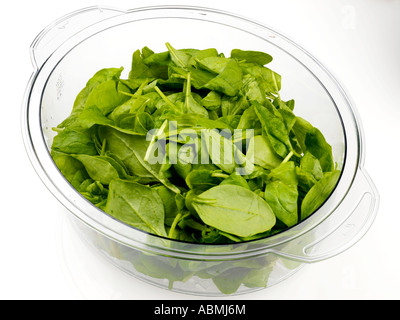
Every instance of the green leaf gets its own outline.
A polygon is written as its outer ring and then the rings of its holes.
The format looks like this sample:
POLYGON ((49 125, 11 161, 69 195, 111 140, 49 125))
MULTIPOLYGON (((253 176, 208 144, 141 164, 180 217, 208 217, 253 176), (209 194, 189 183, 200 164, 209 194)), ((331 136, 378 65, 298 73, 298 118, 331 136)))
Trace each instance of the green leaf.
POLYGON ((162 201, 164 206, 165 218, 165 223, 167 226, 171 226, 176 216, 179 212, 181 208, 178 208, 176 199, 175 198, 176 194, 169 189, 163 185, 157 185, 151 188, 156 191, 160 197, 162 201))
POLYGON ((214 165, 218 167, 225 172, 230 173, 237 172, 243 175, 249 175, 254 169, 254 165, 239 148, 239 147, 234 144, 232 140, 225 137, 216 130, 210 130, 202 130, 201 135, 202 135, 203 151, 201 159, 203 164, 205 160, 205 157, 209 157, 214 165))
POLYGON ((247 158, 253 161, 255 165, 258 165, 267 169, 272 169, 277 167, 282 163, 282 158, 278 156, 272 146, 267 137, 260 135, 258 135, 251 138, 249 143, 248 150, 246 154, 247 158))
POLYGON ((296 173, 299 181, 299 185, 303 190, 306 194, 313 186, 318 181, 323 178, 324 174, 320 164, 319 160, 313 156, 310 152, 306 151, 306 152, 300 161, 300 166, 296 168, 296 173))
POLYGON ((120 177, 120 175, 118 171, 107 158, 102 156, 92 156, 86 155, 80 154, 82 155, 73 155, 73 157, 81 162, 85 168, 88 174, 94 181, 98 181, 103 184, 108 185, 111 181, 120 177))
POLYGON ((197 64, 197 66, 210 72, 216 75, 217 75, 223 72, 228 65, 231 59, 227 58, 215 56, 214 56, 212 57, 206 57, 202 59, 198 59, 196 60, 197 64))
POLYGON ((250 190, 250 188, 248 184, 246 179, 241 175, 235 172, 234 172, 226 178, 219 184, 222 185, 236 185, 250 190))
POLYGON ((308 151, 315 157, 319 160, 321 167, 324 172, 329 172, 334 170, 334 164, 333 159, 332 148, 327 142, 321 131, 314 127, 309 131, 307 133, 305 139, 305 144, 308 151))
POLYGON ((96 124, 101 125, 114 125, 114 121, 105 116, 101 111, 96 105, 92 105, 84 108, 78 117, 79 125, 84 128, 90 128, 96 124))
POLYGON ((145 63, 144 65, 142 55, 140 51, 141 50, 137 50, 133 53, 132 57, 131 70, 129 74, 129 78, 132 79, 146 77, 144 78, 151 76, 151 71, 150 73, 149 68, 145 63))
POLYGON ((205 118, 208 118, 208 113, 206 109, 198 102, 195 99, 191 91, 191 75, 192 74, 188 73, 186 82, 184 95, 185 95, 184 105, 184 109, 187 113, 191 113, 198 114, 205 118))
POLYGON ((307 149, 307 147, 305 142, 308 131, 309 133, 313 128, 313 127, 309 122, 302 118, 297 116, 295 122, 293 126, 293 131, 304 153, 307 149))
POLYGON ((273 181, 266 185, 265 193, 264 197, 266 201, 272 209, 277 218, 284 223, 288 228, 298 223, 298 191, 296 185, 288 185, 280 181, 273 181))
MULTIPOLYGON (((203 87, 208 89, 217 91, 225 94, 229 96, 234 96, 238 94, 240 90, 242 83, 242 73, 241 69, 237 63, 237 62, 233 60, 229 60, 225 67, 218 70, 223 70, 219 74, 206 83, 203 87)), ((217 70, 219 68, 212 66, 217 70)))
POLYGON ((279 92, 281 89, 281 85, 282 77, 277 73, 266 67, 250 63, 239 63, 244 73, 250 75, 256 79, 258 83, 259 87, 263 89, 268 97, 274 99, 274 95, 279 96, 279 92))
POLYGON ((256 78, 249 75, 245 75, 243 78, 243 90, 246 96, 249 101, 256 101, 260 104, 262 105, 265 103, 266 99, 265 89, 260 85, 260 81, 259 83, 256 78))
POLYGON ((245 95, 240 95, 232 97, 225 95, 222 97, 221 106, 222 116, 239 115, 250 106, 247 99, 245 95))
MULTIPOLYGON (((95 105, 104 115, 108 115, 111 112, 117 107, 129 99, 129 96, 120 93, 119 88, 120 81, 112 79, 100 84, 94 88, 88 97, 84 107, 89 107, 95 105)), ((129 90, 122 88, 122 91, 129 90)))
POLYGON ((325 173, 323 178, 316 183, 306 195, 302 203, 301 208, 301 218, 302 220, 306 218, 319 208, 326 200, 330 195, 334 189, 339 179, 341 172, 337 170, 336 171, 325 173))
POLYGON ((323 178, 323 170, 320 163, 318 159, 312 155, 309 151, 306 151, 300 162, 300 168, 311 175, 317 181, 323 178))
POLYGON ((278 116, 274 111, 274 106, 266 99, 266 104, 270 107, 267 108, 260 104, 256 101, 252 101, 255 111, 262 125, 264 130, 268 136, 270 142, 276 153, 284 159, 292 150, 292 146, 290 141, 288 132, 285 124, 281 117, 278 116))
POLYGON ((110 185, 108 198, 105 210, 108 214, 121 221, 138 229, 162 236, 167 236, 164 225, 164 206, 162 201, 157 192, 149 187, 142 185, 138 183, 121 180, 113 180, 110 185))
POLYGON ((164 79, 168 78, 168 64, 170 61, 169 56, 167 52, 156 54, 146 46, 141 50, 143 51, 137 50, 133 53, 132 59, 131 70, 129 74, 129 79, 133 80, 138 79, 155 79, 159 78, 164 79))
POLYGON ((269 230, 275 225, 276 219, 272 210, 268 204, 260 197, 248 189, 234 185, 220 185, 212 188, 202 193, 193 200, 193 206, 204 223, 223 231, 235 235, 244 237, 251 236, 269 230))
POLYGON ((187 185, 190 189, 194 189, 204 191, 209 189, 220 184, 223 179, 217 176, 213 176, 214 171, 208 170, 201 169, 197 170, 194 170, 190 172, 187 176, 185 180, 187 185))
POLYGON ((238 124, 237 129, 243 129, 241 130, 250 129, 256 129, 260 127, 260 122, 257 115, 254 110, 253 106, 248 107, 250 108, 245 109, 242 115, 238 124))
POLYGON ((108 127, 102 127, 99 132, 101 139, 107 139, 107 150, 119 157, 128 169, 130 174, 141 178, 149 182, 159 181, 175 193, 180 193, 180 190, 174 185, 160 172, 161 166, 161 161, 154 160, 154 163, 150 163, 144 160, 150 142, 146 140, 146 136, 140 136, 127 134, 108 127))
POLYGON ((95 75, 88 81, 86 85, 77 96, 74 102, 73 108, 69 117, 64 120, 58 127, 61 128, 68 126, 75 121, 76 117, 81 113, 87 102, 89 96, 94 89, 101 84, 110 80, 117 80, 120 78, 123 68, 108 68, 102 69, 95 73, 95 75))
POLYGON ((252 270, 247 268, 231 268, 212 278, 214 283, 223 294, 229 295, 235 293, 239 288, 242 283, 248 274, 252 270))
POLYGON ((291 108, 289 108, 287 104, 283 101, 278 98, 277 98, 273 101, 273 105, 277 108, 277 110, 280 114, 284 122, 288 132, 292 130, 294 125, 296 121, 296 117, 291 108))
POLYGON ((208 110, 216 110, 220 108, 221 106, 222 101, 221 98, 221 94, 215 91, 211 91, 200 101, 201 105, 205 107, 208 110))
POLYGON ((174 48, 168 43, 166 43, 170 56, 171 59, 178 67, 185 68, 187 67, 191 58, 191 55, 186 52, 181 50, 177 50, 174 48))
POLYGON ((81 183, 89 177, 84 167, 81 162, 71 156, 67 154, 59 153, 52 153, 52 157, 55 163, 65 178, 71 183, 74 188, 78 189, 81 183))
POLYGON ((283 162, 277 167, 271 170, 270 174, 269 175, 269 179, 282 181, 288 185, 296 185, 298 184, 298 180, 296 172, 296 165, 293 161, 289 161, 284 163, 283 162))
POLYGON ((82 130, 82 128, 76 127, 68 127, 63 129, 54 137, 52 147, 53 151, 65 153, 70 154, 79 154, 96 155, 97 151, 94 143, 91 138, 91 133, 87 130, 82 130))
POLYGON ((231 52, 231 57, 236 59, 239 60, 245 60, 246 62, 259 64, 260 65, 265 65, 269 63, 273 60, 272 56, 266 53, 258 51, 252 51, 248 50, 246 51, 238 49, 233 49, 231 52))

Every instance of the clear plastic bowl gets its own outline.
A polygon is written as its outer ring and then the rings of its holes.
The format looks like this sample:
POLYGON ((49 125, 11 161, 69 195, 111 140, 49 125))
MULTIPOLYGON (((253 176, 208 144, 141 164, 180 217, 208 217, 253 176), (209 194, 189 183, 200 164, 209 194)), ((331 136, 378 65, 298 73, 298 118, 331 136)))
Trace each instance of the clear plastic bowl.
POLYGON ((22 125, 27 152, 37 173, 53 195, 68 209, 85 238, 117 266, 136 277, 160 287, 190 294, 212 296, 245 293, 271 286, 287 278, 305 264, 324 260, 343 252, 357 242, 367 231, 373 222, 377 211, 379 196, 371 180, 363 168, 364 141, 360 121, 355 108, 342 86, 322 64, 293 41, 264 25, 229 13, 205 8, 173 6, 163 6, 127 10, 93 7, 74 12, 58 20, 42 31, 32 44, 31 51, 34 72, 29 82, 24 103, 22 125), (275 58, 270 67, 282 75, 283 82, 281 96, 285 99, 296 99, 295 112, 320 129, 333 148, 334 158, 342 172, 338 185, 326 202, 312 215, 300 223, 284 232, 256 241, 225 245, 204 245, 168 240, 130 227, 112 218, 91 204, 76 191, 59 172, 49 153, 55 133, 51 130, 69 115, 76 96, 95 72, 106 67, 124 67, 129 71, 132 52, 146 46, 157 52, 165 51, 165 42, 170 42, 175 48, 217 48, 219 52, 229 53, 233 48, 268 52, 275 58))

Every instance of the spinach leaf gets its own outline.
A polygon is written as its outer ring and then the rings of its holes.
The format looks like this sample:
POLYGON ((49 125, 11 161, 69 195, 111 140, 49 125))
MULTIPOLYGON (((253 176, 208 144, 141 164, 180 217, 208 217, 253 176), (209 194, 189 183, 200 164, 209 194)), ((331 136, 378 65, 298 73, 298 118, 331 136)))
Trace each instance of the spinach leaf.
POLYGON ((169 142, 166 147, 166 151, 167 159, 172 165, 176 172, 181 178, 185 179, 192 170, 192 164, 195 151, 193 152, 194 146, 180 146, 178 147, 177 143, 173 142, 169 142), (185 150, 188 150, 189 155, 187 157, 185 150))
POLYGON ((92 127, 97 124, 100 125, 114 125, 114 121, 104 115, 99 108, 95 105, 92 105, 88 107, 85 107, 79 115, 77 121, 82 128, 86 128, 88 129, 92 127))
POLYGON ((131 70, 129 74, 129 79, 154 79, 161 78, 163 79, 168 77, 168 70, 166 61, 168 57, 167 53, 157 55, 153 51, 146 47, 141 50, 137 50, 133 53, 131 66, 131 70))
POLYGON ((266 53, 258 51, 252 51, 248 50, 246 51, 238 49, 233 49, 231 52, 231 57, 236 59, 239 60, 245 60, 246 62, 253 63, 261 65, 265 65, 269 63, 273 60, 272 56, 266 53))
POLYGON ((127 95, 120 93, 120 91, 130 91, 124 85, 117 80, 113 79, 102 83, 95 87, 91 92, 87 98, 84 108, 89 107, 94 105, 105 115, 106 115, 113 111, 115 108, 129 99, 127 95))
POLYGON ((193 206, 204 223, 223 231, 235 235, 245 237, 253 235, 269 230, 275 225, 276 219, 272 210, 268 204, 260 197, 248 189, 235 185, 221 185, 209 189, 193 199, 193 206))
POLYGON ((176 194, 169 189, 163 185, 157 185, 151 188, 156 191, 160 197, 162 201, 164 206, 165 218, 165 225, 167 226, 171 226, 174 220, 179 212, 179 208, 177 204, 176 194))
POLYGON ((225 95, 223 96, 221 102, 221 109, 222 115, 223 117, 230 116, 240 115, 243 111, 244 110, 246 110, 249 106, 248 99, 247 101, 246 96, 240 94, 237 96, 232 97, 225 95))
MULTIPOLYGON (((233 173, 225 178, 220 184, 221 185, 236 185, 250 190, 250 188, 246 179, 241 175, 236 172, 233 173)), ((218 174, 214 174, 214 177, 218 177, 218 174)))
POLYGON ((175 193, 180 193, 180 190, 174 185, 160 172, 161 166, 161 162, 150 163, 144 160, 144 158, 148 149, 150 142, 146 140, 146 137, 134 135, 126 134, 109 127, 101 127, 99 134, 102 140, 107 140, 107 150, 119 157, 128 169, 131 175, 139 177, 143 179, 143 181, 152 182, 159 181, 175 193))
POLYGON ((52 151, 70 154, 79 154, 96 155, 97 151, 94 143, 91 136, 91 132, 88 130, 84 130, 79 127, 67 127, 58 132, 58 134, 54 137, 52 145, 52 151))
POLYGON ((261 127, 260 122, 256 113, 253 106, 250 106, 250 107, 244 110, 240 118, 239 122, 237 126, 237 129, 243 129, 241 130, 249 129, 253 130, 257 129, 261 127))
POLYGON ((77 189, 84 197, 98 207, 104 210, 104 206, 106 202, 108 195, 108 189, 104 186, 98 181, 94 181, 91 179, 86 179, 81 183, 77 189))
POLYGON ((140 252, 138 252, 137 256, 132 262, 136 270, 141 273, 153 278, 162 279, 167 279, 169 282, 169 288, 171 289, 176 281, 187 281, 193 274, 193 272, 185 271, 177 265, 175 261, 168 257, 140 252))
POLYGON ((211 91, 203 98, 202 99, 200 103, 203 106, 208 110, 216 110, 220 108, 222 103, 221 94, 215 91, 211 91))
POLYGON ((307 147, 305 142, 307 133, 311 131, 313 127, 309 122, 302 118, 297 116, 295 122, 293 126, 293 131, 304 153, 305 151, 306 153, 307 147))
POLYGON ((321 166, 320 161, 315 157, 308 151, 307 151, 302 158, 300 162, 300 167, 304 172, 308 173, 317 181, 323 178, 323 170, 321 166))
POLYGON ((213 164, 215 165, 225 172, 230 174, 236 171, 242 174, 249 174, 254 170, 254 165, 238 147, 234 144, 232 140, 226 138, 215 130, 203 130, 202 133, 203 141, 205 145, 205 151, 207 151, 209 156, 211 159, 213 164))
POLYGON ((185 68, 187 67, 190 59, 191 59, 191 55, 183 50, 177 50, 174 48, 168 43, 166 43, 166 47, 168 48, 169 54, 171 59, 178 67, 185 68))
POLYGON ((289 104, 290 106, 290 102, 286 103, 277 97, 275 100, 274 98, 273 104, 277 109, 278 112, 281 116, 289 133, 292 130, 294 125, 296 121, 296 117, 292 109, 287 105, 289 104))
MULTIPOLYGON (((205 84, 203 87, 208 89, 217 91, 225 94, 229 96, 234 96, 238 94, 240 90, 242 82, 242 73, 241 69, 237 63, 237 62, 233 60, 229 60, 229 61, 223 68, 219 69, 220 71, 217 76, 216 76, 205 84)), ((219 62, 222 66, 225 63, 221 61, 219 62)), ((202 63, 210 63, 208 61, 204 62, 202 63)), ((225 59, 223 58, 217 58, 220 59, 225 59)))
POLYGON ((280 96, 279 92, 281 89, 281 82, 282 77, 278 74, 270 69, 256 64, 250 63, 245 63, 241 62, 240 65, 244 73, 249 75, 256 79, 259 87, 263 89, 265 94, 268 98, 275 99, 276 96, 280 96))
POLYGON ((111 80, 116 80, 120 78, 123 68, 106 68, 98 71, 87 83, 85 87, 80 91, 75 100, 70 116, 63 121, 58 127, 63 128, 68 126, 72 124, 75 120, 77 115, 79 115, 85 106, 87 102, 89 96, 94 89, 101 84, 111 80))
POLYGON ((299 182, 299 186, 303 192, 307 193, 313 186, 318 181, 323 178, 324 174, 320 164, 319 160, 313 156, 310 152, 306 151, 306 152, 300 161, 300 166, 296 167, 296 171, 298 178, 299 182))
POLYGON ((109 161, 108 157, 100 156, 91 156, 82 154, 80 155, 74 155, 73 157, 81 162, 85 168, 88 174, 94 181, 98 181, 102 184, 106 185, 110 184, 112 180, 120 178, 120 175, 118 171, 112 164, 113 160, 109 161))
POLYGON ((277 167, 271 170, 271 171, 268 178, 274 181, 278 180, 283 182, 287 184, 288 185, 297 185, 298 183, 298 179, 296 171, 296 165, 293 161, 289 161, 287 162, 283 162, 277 167))
POLYGON ((201 190, 204 191, 209 189, 220 184, 221 183, 223 179, 221 177, 213 175, 216 171, 212 171, 203 169, 197 169, 199 170, 194 170, 190 172, 187 176, 185 180, 188 187, 191 189, 201 190))
POLYGON ((239 288, 242 283, 248 274, 252 270, 247 268, 231 268, 219 274, 212 278, 214 283, 222 293, 229 295, 235 293, 239 288))
POLYGON ((269 108, 265 107, 256 101, 252 101, 252 104, 261 124, 271 143, 271 144, 275 151, 280 157, 285 158, 292 150, 292 146, 290 140, 288 131, 284 122, 281 117, 274 112, 275 108, 270 101, 266 100, 266 104, 269 108))
POLYGON ((277 218, 284 223, 288 228, 298 223, 298 192, 297 185, 288 185, 281 181, 274 181, 267 184, 265 189, 265 193, 264 197, 267 203, 269 204, 277 218))
POLYGON ((243 77, 243 90, 246 96, 249 101, 255 101, 262 105, 266 102, 266 97, 265 90, 260 83, 256 78, 248 74, 243 77))
POLYGON ((149 187, 135 182, 131 182, 117 179, 111 182, 109 189, 109 193, 105 210, 109 214, 115 218, 138 229, 162 236, 167 236, 164 224, 164 216, 165 216, 163 203, 157 192, 149 187))
POLYGON ((310 190, 306 195, 301 205, 301 218, 302 220, 306 218, 310 215, 322 205, 332 192, 336 185, 339 179, 341 172, 337 170, 325 173, 323 178, 316 183, 310 190))
POLYGON ((282 158, 278 156, 269 141, 268 137, 260 135, 258 135, 251 138, 249 144, 248 150, 246 154, 248 159, 252 159, 253 163, 259 166, 263 167, 267 169, 272 169, 280 165, 282 161, 282 158))
POLYGON ((89 178, 89 177, 82 163, 78 160, 67 154, 55 152, 51 154, 56 165, 59 169, 63 175, 71 184, 75 189, 79 189, 79 187, 83 181, 89 178))
POLYGON ((298 180, 295 163, 292 161, 288 162, 283 162, 277 167, 271 170, 269 177, 270 181, 266 185, 264 194, 264 198, 273 210, 277 218, 282 221, 288 228, 298 223, 298 199, 299 195, 298 190, 298 180))
POLYGON ((334 167, 332 148, 327 142, 321 131, 314 127, 309 131, 307 133, 305 139, 305 144, 308 151, 315 157, 319 160, 321 167, 324 172, 328 172, 333 171, 334 167))
POLYGON ((205 144, 208 154, 212 161, 212 163, 224 171, 228 173, 233 173, 236 167, 236 164, 234 160, 234 146, 231 141, 230 141, 214 130, 204 130, 202 133, 203 140, 205 144))
POLYGON ((192 74, 188 73, 186 82, 185 87, 185 93, 184 91, 185 96, 184 105, 184 109, 187 113, 191 113, 198 114, 205 118, 208 118, 208 113, 206 109, 194 98, 192 93, 191 90, 191 75, 192 74))

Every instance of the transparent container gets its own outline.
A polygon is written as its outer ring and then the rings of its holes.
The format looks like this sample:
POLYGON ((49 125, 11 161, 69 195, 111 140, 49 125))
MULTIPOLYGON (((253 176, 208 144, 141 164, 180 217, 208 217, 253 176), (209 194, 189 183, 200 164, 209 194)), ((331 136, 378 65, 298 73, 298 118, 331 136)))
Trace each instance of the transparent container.
POLYGON ((166 289, 190 294, 212 296, 247 293, 274 285, 287 278, 304 265, 324 260, 341 253, 361 239, 373 222, 378 207, 379 197, 373 183, 363 167, 364 140, 360 121, 354 105, 341 85, 321 63, 293 41, 264 25, 229 13, 206 8, 174 6, 162 6, 127 10, 92 7, 72 13, 56 21, 40 33, 32 44, 31 53, 34 71, 27 88, 23 109, 22 128, 27 152, 36 171, 50 191, 70 213, 84 238, 118 267, 140 279, 166 289), (125 72, 130 69, 131 58, 134 51, 146 46, 157 52, 165 51, 165 42, 170 42, 175 48, 217 48, 219 52, 229 53, 234 48, 267 52, 275 58, 269 67, 282 75, 283 80, 281 96, 287 100, 292 99, 296 101, 295 113, 319 128, 333 148, 334 159, 343 173, 333 193, 316 212, 300 223, 283 232, 260 240, 228 245, 204 245, 171 240, 152 235, 121 223, 91 204, 70 185, 55 165, 49 152, 55 132, 51 130, 69 115, 76 96, 95 72, 106 67, 125 67, 125 72))

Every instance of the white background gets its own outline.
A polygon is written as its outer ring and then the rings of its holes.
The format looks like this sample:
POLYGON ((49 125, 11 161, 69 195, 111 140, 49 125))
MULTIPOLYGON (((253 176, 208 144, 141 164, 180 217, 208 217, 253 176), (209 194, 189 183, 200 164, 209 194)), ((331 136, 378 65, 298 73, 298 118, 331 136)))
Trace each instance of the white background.
POLYGON ((400 0, 394 0, 271 0, 221 1, 215 0, 162 2, 150 0, 112 1, 92 1, 84 0, 54 1, 47 0, 21 1, 16 0, 3 3, 0 30, 2 43, 0 51, 1 70, 0 83, 1 100, 0 135, 0 253, 0 299, 189 299, 196 298, 159 289, 129 277, 89 250, 71 231, 63 208, 46 189, 34 171, 26 155, 20 132, 20 111, 26 85, 33 70, 30 60, 29 47, 35 36, 51 22, 69 12, 92 5, 103 5, 127 9, 152 5, 169 4, 200 5, 230 11, 264 23, 292 38, 313 54, 331 70, 346 87, 358 108, 364 127, 366 142, 366 168, 381 194, 381 202, 377 218, 371 229, 361 241, 341 255, 319 263, 308 265, 288 280, 268 289, 236 298, 247 299, 400 299, 400 208, 400 150, 399 146, 400 112, 399 100, 400 77, 400 0))

